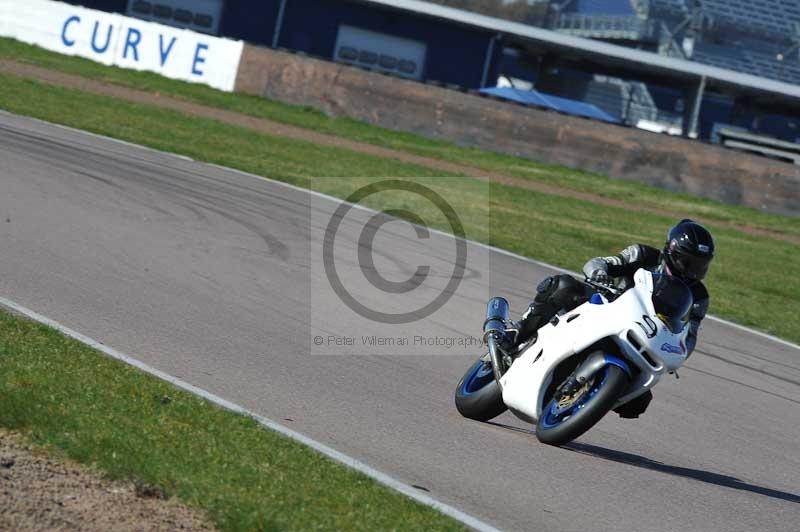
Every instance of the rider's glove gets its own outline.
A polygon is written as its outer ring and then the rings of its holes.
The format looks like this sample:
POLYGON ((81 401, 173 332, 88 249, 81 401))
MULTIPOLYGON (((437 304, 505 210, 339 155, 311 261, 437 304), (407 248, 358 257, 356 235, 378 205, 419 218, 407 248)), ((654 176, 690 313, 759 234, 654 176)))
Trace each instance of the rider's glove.
POLYGON ((601 284, 609 284, 609 278, 608 273, 604 269, 598 268, 591 273, 590 279, 596 283, 601 284))

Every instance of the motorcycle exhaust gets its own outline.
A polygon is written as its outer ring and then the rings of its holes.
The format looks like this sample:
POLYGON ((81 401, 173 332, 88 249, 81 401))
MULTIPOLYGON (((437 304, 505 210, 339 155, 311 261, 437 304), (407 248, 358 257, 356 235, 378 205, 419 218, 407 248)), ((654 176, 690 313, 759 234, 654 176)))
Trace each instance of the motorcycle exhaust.
POLYGON ((489 354, 495 379, 499 387, 503 389, 500 380, 504 372, 503 368, 498 339, 505 334, 506 326, 509 316, 509 305, 506 299, 499 297, 492 297, 487 304, 487 308, 486 319, 484 323, 484 341, 488 344, 489 354))
POLYGON ((485 338, 490 334, 494 333, 499 335, 505 334, 506 327, 505 324, 509 318, 509 305, 506 299, 501 297, 494 297, 488 300, 486 318, 483 328, 485 338))

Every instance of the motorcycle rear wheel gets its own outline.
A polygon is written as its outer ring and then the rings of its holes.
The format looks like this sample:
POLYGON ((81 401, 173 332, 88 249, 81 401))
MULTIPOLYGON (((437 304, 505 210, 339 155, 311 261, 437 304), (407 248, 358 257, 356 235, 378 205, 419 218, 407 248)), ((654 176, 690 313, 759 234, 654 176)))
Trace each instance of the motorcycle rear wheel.
POLYGON ((540 442, 550 445, 562 445, 575 439, 587 431, 593 426, 607 413, 611 410, 616 401, 625 390, 628 384, 628 379, 623 370, 614 365, 606 365, 594 375, 592 381, 583 394, 568 408, 558 408, 559 397, 551 397, 543 409, 536 428, 536 435, 540 442))
POLYGON ((467 371, 458 383, 455 392, 455 404, 457 409, 462 416, 479 421, 487 421, 505 412, 507 408, 502 399, 502 392, 494 376, 491 364, 486 355, 477 360, 467 371))

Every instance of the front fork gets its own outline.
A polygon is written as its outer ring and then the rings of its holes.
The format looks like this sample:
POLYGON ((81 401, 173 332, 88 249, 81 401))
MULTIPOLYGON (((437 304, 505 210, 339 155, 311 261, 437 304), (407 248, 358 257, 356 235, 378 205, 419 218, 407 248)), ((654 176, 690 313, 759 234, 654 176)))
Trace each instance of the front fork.
POLYGON ((486 341, 488 348, 489 355, 495 379, 501 391, 502 391, 502 387, 501 378, 504 373, 505 366, 502 359, 501 349, 495 334, 488 334, 486 337, 486 341))
POLYGON ((588 357, 557 390, 557 393, 564 394, 568 394, 573 393, 587 382, 594 375, 605 366, 610 365, 617 366, 625 372, 629 379, 632 379, 632 373, 628 364, 625 360, 610 354, 606 354, 601 351, 594 351, 588 357))
POLYGON ((500 345, 501 339, 504 339, 506 334, 506 325, 509 320, 509 305, 506 299, 501 297, 492 297, 487 304, 487 310, 486 319, 484 323, 484 340, 487 345, 495 379, 501 390, 502 390, 501 378, 505 371, 505 365, 503 361, 503 352, 500 345))

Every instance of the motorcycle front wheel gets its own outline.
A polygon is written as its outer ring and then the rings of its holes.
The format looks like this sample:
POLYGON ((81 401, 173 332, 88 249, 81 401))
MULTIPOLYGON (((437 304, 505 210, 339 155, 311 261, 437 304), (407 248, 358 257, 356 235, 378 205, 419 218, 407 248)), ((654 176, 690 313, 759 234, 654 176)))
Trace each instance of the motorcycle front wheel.
POLYGON ((507 408, 502 399, 502 392, 494 377, 491 363, 486 355, 477 360, 467 371, 458 383, 455 392, 455 404, 457 409, 462 416, 479 421, 487 421, 503 413, 507 408))
POLYGON ((563 445, 582 435, 598 422, 611 409, 628 385, 628 379, 622 369, 614 365, 606 365, 600 370, 577 392, 570 397, 558 396, 553 397, 547 402, 537 423, 536 436, 543 443, 551 445, 563 445))

